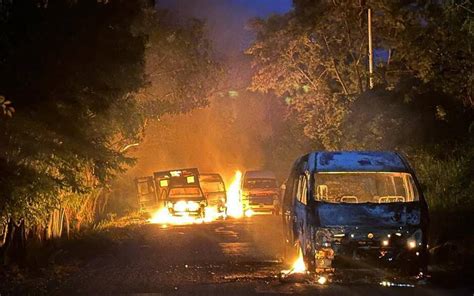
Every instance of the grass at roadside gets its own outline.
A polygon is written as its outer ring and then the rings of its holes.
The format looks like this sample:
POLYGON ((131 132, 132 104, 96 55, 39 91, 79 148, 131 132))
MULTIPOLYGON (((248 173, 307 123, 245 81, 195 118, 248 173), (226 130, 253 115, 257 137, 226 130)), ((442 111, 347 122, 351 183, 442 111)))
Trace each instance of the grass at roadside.
POLYGON ((2 267, 0 271, 0 295, 43 295, 48 294, 63 283, 67 278, 80 270, 90 259, 111 253, 116 246, 126 240, 138 239, 135 229, 147 221, 136 212, 127 216, 117 218, 112 216, 94 226, 73 235, 69 239, 65 238, 53 240, 41 243, 30 241, 27 245, 27 256, 25 262, 20 266, 15 264, 2 267))

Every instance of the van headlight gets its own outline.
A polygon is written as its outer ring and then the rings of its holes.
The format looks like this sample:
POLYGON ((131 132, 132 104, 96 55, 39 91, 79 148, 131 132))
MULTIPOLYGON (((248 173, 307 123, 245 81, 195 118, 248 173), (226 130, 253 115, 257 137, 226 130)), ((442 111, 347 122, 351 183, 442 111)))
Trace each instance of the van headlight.
POLYGON ((187 205, 186 201, 179 201, 174 204, 174 210, 178 212, 183 212, 187 210, 187 205))
POLYGON ((413 249, 416 248, 417 244, 415 240, 410 239, 408 240, 407 241, 407 246, 409 249, 413 249))
POLYGON ((189 211, 197 211, 199 210, 201 206, 200 207, 200 203, 192 201, 190 201, 187 203, 187 207, 189 211))
POLYGON ((420 229, 419 229, 413 233, 407 240, 407 245, 408 249, 414 249, 422 245, 422 233, 420 229))

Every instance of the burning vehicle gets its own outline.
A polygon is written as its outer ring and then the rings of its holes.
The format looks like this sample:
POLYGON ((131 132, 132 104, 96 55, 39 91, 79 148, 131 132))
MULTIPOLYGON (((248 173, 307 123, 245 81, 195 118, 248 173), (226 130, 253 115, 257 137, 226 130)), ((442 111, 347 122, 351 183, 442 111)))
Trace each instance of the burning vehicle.
POLYGON ((201 188, 206 198, 208 206, 216 209, 220 213, 226 213, 226 205, 227 201, 225 184, 222 178, 219 174, 215 173, 210 173, 208 174, 199 174, 199 180, 201 188))
POLYGON ((262 212, 266 212, 278 215, 280 211, 279 190, 276 178, 273 172, 267 171, 246 171, 241 182, 241 196, 244 213, 248 216, 252 213, 262 212))
POLYGON ((201 218, 205 218, 205 209, 207 205, 207 200, 200 186, 199 179, 199 171, 195 168, 183 169, 168 171, 154 172, 154 181, 158 198, 159 207, 166 207, 171 215, 176 216, 196 216, 201 218))
POLYGON ((282 207, 286 248, 288 255, 294 253, 295 247, 301 253, 308 270, 319 274, 350 281, 363 276, 383 281, 390 275, 402 275, 419 276, 425 274, 428 260, 427 245, 428 208, 415 175, 408 163, 402 156, 394 152, 313 152, 299 158, 294 164, 287 181, 282 207))

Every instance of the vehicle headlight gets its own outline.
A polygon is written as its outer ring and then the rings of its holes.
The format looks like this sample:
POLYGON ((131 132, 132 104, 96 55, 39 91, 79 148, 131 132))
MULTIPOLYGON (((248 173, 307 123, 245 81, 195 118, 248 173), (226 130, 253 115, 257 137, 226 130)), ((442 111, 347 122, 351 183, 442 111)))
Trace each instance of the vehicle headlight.
POLYGON ((200 208, 200 204, 196 202, 192 201, 190 201, 187 203, 187 207, 189 211, 198 211, 200 208))
POLYGON ((420 229, 419 229, 413 233, 407 240, 407 246, 410 250, 411 249, 417 248, 417 247, 422 245, 422 233, 420 229))
POLYGON ((407 245, 409 249, 413 249, 416 248, 417 245, 415 240, 410 239, 408 240, 407 241, 407 245))
POLYGON ((174 210, 179 212, 186 211, 187 209, 187 203, 184 201, 179 201, 174 204, 174 210))
POLYGON ((245 214, 246 217, 250 217, 253 216, 253 212, 254 213, 252 209, 247 209, 244 214, 245 214))

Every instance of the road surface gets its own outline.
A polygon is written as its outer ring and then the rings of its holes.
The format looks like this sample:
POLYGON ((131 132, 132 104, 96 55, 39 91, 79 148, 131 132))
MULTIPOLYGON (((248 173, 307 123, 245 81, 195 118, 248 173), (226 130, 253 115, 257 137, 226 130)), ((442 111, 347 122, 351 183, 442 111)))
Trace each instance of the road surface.
POLYGON ((469 288, 446 289, 430 285, 414 288, 388 288, 375 285, 336 285, 320 286, 301 283, 281 283, 277 276, 282 269, 289 268, 281 263, 282 251, 280 218, 271 216, 260 216, 236 220, 218 221, 206 224, 163 227, 156 224, 139 225, 129 229, 132 233, 129 237, 121 238, 120 242, 104 254, 93 256, 78 270, 49 292, 60 295, 81 294, 91 295, 118 294, 185 295, 303 295, 467 295, 473 295, 469 288))

